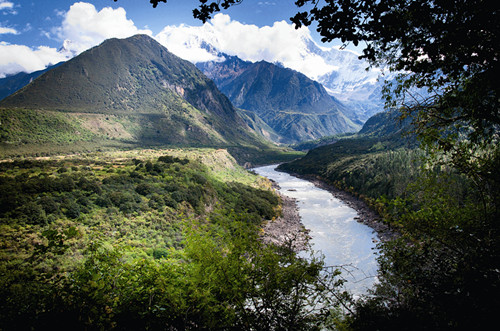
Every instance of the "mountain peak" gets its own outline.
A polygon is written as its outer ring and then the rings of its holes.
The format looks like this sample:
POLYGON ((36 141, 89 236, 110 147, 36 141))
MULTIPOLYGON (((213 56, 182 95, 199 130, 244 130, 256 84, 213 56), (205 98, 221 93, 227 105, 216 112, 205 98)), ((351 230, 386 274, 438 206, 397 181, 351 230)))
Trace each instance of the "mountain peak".
POLYGON ((98 136, 104 133, 116 138, 109 130, 124 131, 122 137, 139 143, 168 144, 190 146, 219 146, 239 144, 261 144, 238 114, 231 103, 217 88, 214 83, 192 64, 174 55, 152 38, 146 35, 136 35, 125 39, 109 39, 40 76, 22 89, 0 101, 0 108, 20 108, 42 111, 62 112, 78 119, 88 129, 98 136))
POLYGON ((116 113, 117 112, 152 113, 162 112, 165 100, 171 99, 172 92, 181 96, 186 93, 198 83, 210 85, 209 80, 190 63, 174 55, 152 38, 146 35, 136 35, 125 39, 112 38, 84 52, 42 76, 31 84, 1 102, 3 107, 20 106, 31 108, 60 109, 67 111, 116 113))
POLYGON ((303 74, 292 69, 280 67, 266 61, 261 61, 253 63, 231 57, 222 62, 199 63, 198 67, 215 82, 221 91, 227 95, 234 105, 244 110, 252 112, 268 125, 263 130, 264 135, 273 136, 276 142, 287 143, 314 139, 343 132, 351 132, 359 130, 359 123, 355 123, 342 112, 347 109, 328 94, 322 85, 310 79, 303 74), (268 128, 274 130, 276 135, 268 132, 268 128))

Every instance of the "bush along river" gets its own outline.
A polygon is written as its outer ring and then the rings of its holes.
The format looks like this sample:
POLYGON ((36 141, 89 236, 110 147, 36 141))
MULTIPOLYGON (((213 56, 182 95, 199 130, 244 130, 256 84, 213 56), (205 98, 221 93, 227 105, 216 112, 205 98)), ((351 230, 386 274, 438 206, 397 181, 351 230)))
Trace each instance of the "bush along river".
MULTIPOLYGON (((335 197, 328 191, 318 187, 312 182, 292 176, 286 173, 275 171, 276 165, 253 168, 256 173, 273 181, 277 184, 279 193, 287 200, 295 199, 297 205, 301 223, 309 232, 309 243, 313 252, 324 255, 325 266, 334 266, 341 267, 343 277, 347 280, 344 287, 355 296, 366 294, 368 289, 372 288, 377 280, 376 243, 379 239, 372 228, 357 221, 358 217, 358 212, 339 199, 335 197)), ((308 255, 305 251, 303 254, 308 255)))

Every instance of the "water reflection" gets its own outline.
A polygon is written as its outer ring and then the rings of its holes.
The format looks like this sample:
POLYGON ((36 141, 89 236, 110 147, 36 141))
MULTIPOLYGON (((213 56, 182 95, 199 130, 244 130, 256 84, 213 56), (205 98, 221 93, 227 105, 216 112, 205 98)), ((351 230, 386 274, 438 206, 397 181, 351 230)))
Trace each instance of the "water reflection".
POLYGON ((350 272, 343 272, 343 276, 347 279, 346 288, 355 295, 365 294, 368 288, 371 288, 376 280, 376 274, 377 270, 375 241, 377 237, 373 230, 369 227, 356 221, 357 212, 333 196, 328 191, 318 188, 308 181, 297 178, 285 173, 275 171, 276 165, 254 168, 255 172, 279 183, 281 193, 293 198, 297 199, 301 220, 305 227, 310 230, 311 240, 313 250, 324 254, 326 266, 333 266, 345 265, 350 272))

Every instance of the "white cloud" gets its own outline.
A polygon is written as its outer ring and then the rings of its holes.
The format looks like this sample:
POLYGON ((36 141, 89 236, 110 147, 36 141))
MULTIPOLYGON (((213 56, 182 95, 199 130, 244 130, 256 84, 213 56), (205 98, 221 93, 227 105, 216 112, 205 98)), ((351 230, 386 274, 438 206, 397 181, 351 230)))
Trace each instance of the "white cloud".
POLYGON ((18 34, 18 31, 12 28, 1 27, 0 25, 0 34, 18 34))
POLYGON ((139 33, 144 34, 152 35, 151 30, 142 30, 137 28, 132 20, 127 19, 126 12, 123 8, 114 9, 110 7, 106 7, 99 11, 96 10, 95 6, 89 3, 81 2, 77 2, 70 7, 69 11, 63 14, 64 18, 61 26, 54 30, 59 39, 69 41, 66 43, 72 47, 69 50, 76 54, 83 52, 89 48, 99 44, 103 41, 112 37, 121 38, 125 38, 139 33))
POLYGON ((4 0, 0 0, 0 10, 10 10, 14 8, 14 4, 12 2, 4 0))
POLYGON ((234 21, 227 14, 217 14, 211 21, 199 27, 182 26, 166 26, 155 38, 176 55, 193 62, 203 62, 216 58, 201 47, 201 42, 206 41, 218 50, 231 55, 236 55, 242 59, 254 62, 264 60, 270 62, 279 62, 288 67, 303 73, 310 77, 315 78, 335 68, 328 64, 319 56, 308 52, 306 43, 310 41, 310 33, 307 28, 295 29, 294 26, 284 21, 275 22, 272 26, 259 27, 234 21))
POLYGON ((29 47, 21 45, 12 45, 4 43, 0 43, 0 78, 3 78, 7 75, 15 74, 19 72, 31 72, 44 69, 49 65, 57 63, 68 59, 68 57, 58 51, 57 49, 43 46, 33 49, 29 47))
MULTIPOLYGON (((61 41, 63 46, 61 50, 45 46, 41 46, 34 48, 22 45, 0 43, 0 78, 23 71, 28 73, 45 68, 49 65, 63 61, 90 48, 99 44, 106 39, 114 37, 125 38, 140 33, 152 35, 151 30, 142 30, 137 28, 132 20, 127 19, 124 8, 113 9, 107 6, 98 12, 93 4, 78 2, 72 5, 67 12, 58 12, 63 18, 62 25, 53 29, 52 34, 46 33, 47 38, 55 34, 61 41)), ((14 7, 11 2, 0 0, 0 9, 14 7)), ((0 27, 0 33, 18 33, 13 29, 0 27)), ((28 24, 27 29, 31 28, 28 24)))
POLYGON ((201 31, 202 27, 194 27, 183 25, 179 26, 166 26, 159 34, 155 36, 155 39, 168 49, 171 52, 184 59, 195 63, 215 60, 219 60, 217 57, 201 47, 201 43, 205 40, 207 36, 201 36, 197 31, 201 31))

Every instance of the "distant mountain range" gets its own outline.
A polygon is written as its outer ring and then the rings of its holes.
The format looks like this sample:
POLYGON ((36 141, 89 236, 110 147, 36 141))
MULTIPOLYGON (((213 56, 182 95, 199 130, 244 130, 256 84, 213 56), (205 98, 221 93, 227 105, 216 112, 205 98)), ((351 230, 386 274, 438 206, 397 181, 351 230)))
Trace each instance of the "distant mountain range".
POLYGON ((0 129, 0 143, 6 148, 34 144, 38 146, 102 140, 142 146, 162 145, 175 146, 191 146, 248 147, 259 151, 271 147, 254 133, 242 119, 226 96, 219 91, 214 83, 192 64, 175 56, 153 39, 144 35, 137 35, 126 39, 111 39, 46 72, 15 93, 0 101, 0 118, 2 125, 0 129))
MULTIPOLYGON (((288 144, 311 140, 346 132, 356 132, 367 119, 382 108, 380 97, 381 83, 376 81, 374 73, 366 74, 366 63, 357 59, 356 55, 351 52, 320 48, 311 40, 303 40, 308 52, 319 55, 337 69, 317 79, 327 84, 327 88, 301 73, 277 64, 262 61, 254 63, 218 52, 215 47, 200 39, 201 46, 225 60, 200 63, 196 64, 238 108, 233 116, 237 120, 246 121, 230 128, 226 127, 227 121, 217 118, 188 125, 188 139, 184 133, 166 137, 159 129, 157 137, 146 129, 141 139, 134 133, 135 139, 167 143, 193 143, 193 137, 197 144, 228 143, 232 138, 228 140, 214 132, 233 131, 234 127, 248 126, 271 141, 288 144), (201 132, 211 132, 207 136, 201 132), (218 127, 213 131, 213 124, 218 127)), ((163 109, 170 109, 179 103, 178 97, 187 101, 196 109, 206 110, 207 95, 201 96, 204 101, 199 101, 195 95, 198 87, 185 88, 183 80, 185 74, 194 77, 186 68, 187 62, 173 67, 182 69, 173 70, 156 58, 159 52, 146 50, 142 55, 140 50, 127 47, 122 51, 113 51, 110 45, 104 53, 101 47, 113 41, 108 41, 71 60, 70 69, 53 70, 61 64, 33 73, 21 73, 0 80, 0 106, 5 107, 19 107, 82 113, 122 114, 133 113, 135 117, 161 113, 163 109), (27 92, 19 92, 12 96, 5 97, 32 81, 27 92), (49 74, 34 80, 46 72, 49 74), (162 78, 167 73, 170 79, 162 78), (94 61, 100 65, 89 65, 94 61), (113 63, 119 57, 119 62, 113 63)), ((182 130, 178 120, 168 114, 172 129, 182 130)), ((229 115, 222 109, 233 106, 217 106, 218 111, 210 114, 229 115)), ((223 104, 228 101, 220 99, 216 103, 223 104)), ((204 82, 202 86, 209 86, 210 82, 204 82)), ((145 36, 135 38, 152 39, 145 36)), ((191 119, 200 117, 192 114, 191 119)))
MULTIPOLYGON (((354 132, 360 129, 363 122, 352 108, 347 106, 328 94, 322 85, 308 78, 299 72, 263 61, 254 63, 225 55, 227 61, 198 63, 198 68, 214 81, 219 89, 230 98, 233 104, 240 108, 239 114, 254 130, 270 140, 279 143, 294 143, 306 140, 312 140, 325 136, 346 132, 354 132)), ((60 63, 47 69, 31 73, 20 73, 0 80, 0 99, 12 94, 46 72, 60 65, 60 63)), ((99 90, 99 100, 106 100, 107 96, 102 96, 99 90)))
POLYGON ((322 85, 296 71, 263 61, 254 63, 242 60, 237 57, 224 55, 225 61, 221 62, 215 61, 196 64, 207 76, 213 80, 221 91, 228 96, 234 105, 242 109, 255 113, 269 127, 257 128, 262 134, 277 142, 290 143, 313 139, 344 132, 357 132, 361 126, 362 122, 352 110, 328 94, 322 85), (267 129, 272 128, 272 133, 267 129))

